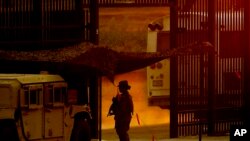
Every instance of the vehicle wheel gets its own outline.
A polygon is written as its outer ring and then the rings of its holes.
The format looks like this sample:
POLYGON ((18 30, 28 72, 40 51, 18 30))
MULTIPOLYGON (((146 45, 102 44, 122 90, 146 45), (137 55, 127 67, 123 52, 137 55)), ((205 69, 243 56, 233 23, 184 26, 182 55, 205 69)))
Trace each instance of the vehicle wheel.
POLYGON ((70 141, 89 141, 91 140, 90 127, 87 119, 78 119, 73 122, 75 122, 77 123, 74 123, 74 127, 73 127, 70 139, 70 141))

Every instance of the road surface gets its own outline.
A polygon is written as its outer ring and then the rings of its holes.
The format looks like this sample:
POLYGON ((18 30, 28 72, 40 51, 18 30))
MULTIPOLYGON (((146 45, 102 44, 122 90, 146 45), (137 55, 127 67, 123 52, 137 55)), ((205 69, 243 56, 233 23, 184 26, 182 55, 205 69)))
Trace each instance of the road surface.
MULTIPOLYGON (((169 124, 160 124, 162 125, 145 126, 137 127, 133 127, 129 130, 130 140, 131 141, 199 141, 199 137, 197 136, 182 137, 176 138, 169 138, 169 124)), ((105 129, 107 130, 102 130, 102 141, 119 141, 114 129, 105 129)), ((217 136, 209 137, 205 135, 202 135, 201 140, 202 141, 229 141, 229 136, 217 136)))

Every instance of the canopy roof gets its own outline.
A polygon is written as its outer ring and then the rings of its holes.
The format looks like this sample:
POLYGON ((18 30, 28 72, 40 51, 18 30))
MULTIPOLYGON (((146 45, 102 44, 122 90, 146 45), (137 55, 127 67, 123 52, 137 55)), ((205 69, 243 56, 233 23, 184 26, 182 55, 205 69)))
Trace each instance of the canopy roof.
MULTIPOLYGON (((96 46, 92 44, 88 43, 82 43, 82 44, 74 46, 51 50, 27 51, 12 51, 0 50, 0 62, 7 62, 6 66, 7 65, 13 68, 17 68, 21 70, 27 69, 23 67, 29 67, 29 69, 35 68, 39 70, 44 70, 51 71, 55 69, 55 67, 59 68, 59 71, 69 71, 73 72, 75 71, 80 73, 88 71, 91 73, 92 69, 98 71, 102 75, 106 75, 111 78, 116 74, 123 73, 131 71, 142 68, 164 59, 169 57, 174 54, 181 53, 183 49, 169 51, 164 54, 160 53, 138 52, 121 52, 110 49, 107 47, 96 46), (12 65, 15 65, 19 67, 13 67, 12 65), (29 65, 23 65, 27 63, 29 65)), ((187 48, 183 51, 186 52, 187 48)), ((18 70, 13 70, 17 71, 18 74, 18 70)))
MULTIPOLYGON (((134 52, 120 52, 112 50, 107 47, 103 47, 97 46, 87 43, 83 43, 79 45, 52 50, 27 51, 12 51, 0 50, 0 54, 1 68, 5 61, 5 66, 12 66, 12 68, 17 68, 21 70, 26 69, 22 67, 28 67, 23 64, 30 64, 27 66, 31 69, 36 67, 37 69, 50 71, 54 69, 53 67, 58 67, 61 69, 74 70, 79 72, 83 71, 83 72, 95 70, 99 72, 102 75, 106 75, 111 76, 117 74, 131 71, 145 67, 148 65, 166 58, 166 56, 162 54, 158 53, 134 52), (13 65, 17 66, 19 67, 14 67, 13 65)), ((14 70, 18 73, 18 70, 14 70)))

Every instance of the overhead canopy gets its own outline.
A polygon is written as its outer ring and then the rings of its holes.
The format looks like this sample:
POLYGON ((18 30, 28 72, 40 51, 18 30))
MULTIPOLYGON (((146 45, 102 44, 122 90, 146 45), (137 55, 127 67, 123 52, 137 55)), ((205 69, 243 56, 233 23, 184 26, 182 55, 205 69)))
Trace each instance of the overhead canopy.
POLYGON ((111 77, 116 74, 123 73, 131 71, 145 67, 153 63, 161 60, 167 57, 162 54, 158 53, 134 52, 120 52, 112 50, 107 47, 103 47, 95 46, 91 44, 87 43, 82 43, 82 44, 75 46, 68 47, 60 49, 50 50, 28 51, 12 51, 0 50, 0 59, 2 66, 4 63, 9 66, 13 68, 19 68, 15 70, 18 74, 18 69, 22 70, 28 65, 21 65, 24 64, 28 64, 29 69, 36 68, 41 70, 45 70, 49 71, 55 69, 52 67, 57 67, 64 69, 73 69, 79 72, 89 70, 96 70, 102 74, 111 77), (13 67, 12 65, 15 65, 19 67, 13 67))
POLYGON ((70 63, 78 65, 86 65, 91 67, 96 68, 102 72, 106 75, 113 75, 127 72, 142 68, 147 66, 153 63, 157 62, 166 58, 166 56, 162 54, 158 53, 135 52, 119 52, 106 48, 100 47, 96 47, 98 48, 92 48, 85 52, 85 53, 70 60, 69 61, 70 63))
POLYGON ((40 71, 43 70, 51 71, 57 69, 57 71, 66 71, 82 73, 85 72, 92 73, 90 72, 94 70, 100 72, 101 75, 105 75, 109 77, 109 78, 113 78, 114 75, 131 71, 142 68, 169 57, 174 54, 178 54, 192 50, 193 51, 200 51, 200 49, 204 50, 204 47, 211 47, 210 43, 196 43, 184 48, 181 48, 177 50, 172 50, 163 54, 159 53, 139 52, 121 52, 110 49, 107 47, 102 47, 93 45, 89 43, 83 43, 79 45, 58 49, 50 50, 28 51, 12 51, 0 50, 0 60, 1 62, 0 71, 2 71, 4 64, 8 69, 13 68, 12 72, 19 73, 18 70, 29 70, 36 69, 40 71))

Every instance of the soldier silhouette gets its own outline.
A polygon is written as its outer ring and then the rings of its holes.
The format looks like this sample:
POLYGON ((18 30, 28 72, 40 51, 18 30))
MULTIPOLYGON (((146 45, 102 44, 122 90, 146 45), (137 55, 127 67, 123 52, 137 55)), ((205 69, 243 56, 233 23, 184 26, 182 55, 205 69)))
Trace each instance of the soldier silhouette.
POLYGON ((130 127, 130 124, 134 109, 132 97, 129 93, 128 91, 131 87, 128 83, 128 81, 127 80, 123 80, 121 81, 120 81, 118 86, 119 90, 120 93, 116 95, 117 96, 113 98, 113 104, 111 105, 113 113, 111 114, 114 114, 115 126, 116 132, 119 137, 120 141, 127 141, 131 140, 129 138, 128 131, 130 127))

